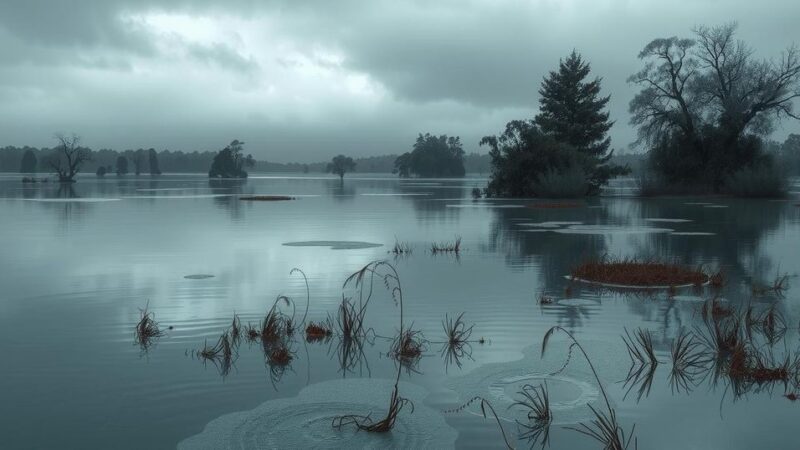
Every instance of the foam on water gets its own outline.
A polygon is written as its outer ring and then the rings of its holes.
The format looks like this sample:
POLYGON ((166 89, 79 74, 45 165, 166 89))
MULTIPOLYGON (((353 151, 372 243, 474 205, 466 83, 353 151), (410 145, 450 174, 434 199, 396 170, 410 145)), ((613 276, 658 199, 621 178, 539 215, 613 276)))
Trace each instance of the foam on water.
POLYGON ((415 407, 404 407, 397 417, 394 430, 387 433, 371 433, 357 430, 352 426, 336 429, 332 427, 332 420, 338 416, 350 414, 364 415, 370 413, 376 421, 386 412, 394 381, 361 378, 328 381, 308 386, 295 397, 267 401, 254 409, 222 416, 208 423, 200 434, 188 438, 178 444, 179 450, 208 450, 282 448, 453 448, 458 433, 446 423, 441 413, 423 404, 427 393, 422 387, 404 382, 400 383, 400 395, 411 400, 415 407))
POLYGON ((379 247, 383 246, 383 244, 358 241, 301 241, 297 242, 293 242, 283 243, 284 246, 297 247, 329 247, 334 250, 361 249, 379 247))

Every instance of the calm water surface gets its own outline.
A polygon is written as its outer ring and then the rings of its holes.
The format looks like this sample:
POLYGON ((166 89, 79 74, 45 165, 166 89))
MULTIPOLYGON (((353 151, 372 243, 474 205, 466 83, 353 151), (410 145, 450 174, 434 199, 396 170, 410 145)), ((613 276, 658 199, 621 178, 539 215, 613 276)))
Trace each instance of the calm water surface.
MULTIPOLYGON (((345 278, 372 260, 389 259, 398 270, 405 295, 406 319, 430 341, 443 340, 442 318, 462 312, 474 326, 471 356, 448 366, 440 355, 441 345, 433 341, 417 366, 401 377, 426 393, 416 401, 429 413, 453 408, 477 393, 502 406, 523 383, 539 383, 567 354, 567 341, 556 338, 545 362, 537 349, 547 328, 559 324, 575 334, 593 358, 623 425, 635 425, 640 449, 704 449, 799 448, 793 431, 800 418, 800 404, 783 397, 795 388, 781 385, 751 389, 736 396, 724 381, 698 380, 690 394, 669 388, 669 347, 680 330, 701 326, 700 301, 711 293, 679 292, 677 298, 627 296, 574 285, 569 298, 564 298, 569 268, 583 259, 602 255, 668 258, 723 271, 729 280, 721 295, 735 307, 750 303, 761 311, 775 304, 788 326, 784 339, 764 346, 778 355, 799 351, 800 290, 793 286, 782 299, 772 295, 751 298, 751 285, 772 282, 777 273, 800 273, 800 200, 762 201, 715 198, 638 199, 626 197, 623 183, 578 208, 544 209, 526 207, 531 201, 472 201, 469 192, 486 180, 409 180, 354 174, 345 178, 254 176, 243 183, 211 183, 202 176, 166 175, 156 178, 83 177, 74 186, 22 185, 17 176, 0 176, 0 406, 0 448, 169 449, 202 431, 209 422, 228 413, 251 410, 269 400, 295 398, 306 387, 344 378, 392 379, 396 370, 385 339, 365 344, 363 362, 351 368, 340 368, 336 340, 308 345, 299 338, 293 343, 294 361, 282 374, 270 369, 257 345, 241 344, 232 370, 223 378, 216 366, 198 361, 191 353, 219 337, 237 313, 243 322, 258 323, 278 294, 289 295, 304 309, 305 284, 289 271, 296 266, 306 272, 310 286, 310 320, 321 320, 336 311, 345 278), (660 361, 650 391, 637 400, 637 387, 625 396, 629 360, 621 337, 624 327, 650 329, 660 361), (147 304, 162 328, 173 327, 146 353, 133 343, 134 325, 147 304), (430 255, 430 242, 463 238, 461 256, 430 255), (244 202, 236 197, 243 194, 292 195, 297 199, 284 202, 244 202), (397 259, 388 253, 396 239, 413 245, 413 254, 397 259), (330 240, 344 248, 283 244, 330 240), (557 303, 539 306, 537 299, 542 292, 557 298, 557 303), (194 274, 209 274, 212 278, 186 279, 194 274), (381 245, 344 245, 354 241, 381 245)), ((596 384, 578 360, 559 377, 548 379, 552 402, 561 402, 551 432, 552 448, 598 448, 596 443, 563 427, 588 418, 585 402, 597 400, 596 384)), ((448 427, 457 431, 457 448, 503 448, 499 430, 472 407, 461 413, 444 415, 448 427)), ((398 329, 397 306, 382 292, 370 304, 366 320, 378 335, 390 336, 398 329)), ((516 436, 519 413, 499 406, 507 432, 516 436)))

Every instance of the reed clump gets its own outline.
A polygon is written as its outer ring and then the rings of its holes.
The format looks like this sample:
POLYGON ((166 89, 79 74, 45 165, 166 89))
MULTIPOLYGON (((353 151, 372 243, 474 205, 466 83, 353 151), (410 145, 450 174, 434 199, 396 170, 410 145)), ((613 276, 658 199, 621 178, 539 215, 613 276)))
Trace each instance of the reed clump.
POLYGON ((137 323, 135 329, 135 342, 140 346, 145 349, 149 347, 155 339, 164 335, 165 333, 161 330, 157 321, 156 322, 154 313, 148 311, 148 305, 146 305, 144 309, 140 309, 140 319, 137 323))
POLYGON ((311 321, 306 328, 306 338, 309 342, 323 340, 331 337, 333 332, 329 324, 325 322, 321 322, 317 323, 311 321))
POLYGON ((413 253, 413 246, 407 242, 401 242, 396 240, 394 245, 390 252, 396 255, 409 255, 413 253))
POLYGON ((519 397, 510 407, 519 406, 526 410, 527 423, 517 422, 524 431, 520 434, 520 438, 526 440, 531 443, 531 447, 535 446, 540 440, 543 448, 549 444, 549 428, 553 419, 552 411, 550 407, 549 398, 549 394, 546 383, 536 386, 528 384, 524 385, 518 393, 519 397))
POLYGON ((413 362, 421 357, 427 345, 425 340, 421 332, 413 330, 409 328, 401 332, 394 340, 391 347, 390 354, 393 358, 402 362, 413 362))
POLYGON ((441 253, 452 253, 459 254, 461 249, 461 244, 462 238, 459 236, 457 236, 454 241, 435 242, 431 244, 431 253, 435 255, 441 253))
POLYGON ((443 358, 445 358, 446 366, 447 367, 454 362, 460 369, 461 365, 461 359, 464 357, 471 357, 471 346, 469 342, 474 325, 467 326, 463 319, 464 314, 462 311, 454 320, 447 315, 442 322, 442 326, 447 337, 441 352, 443 358))
POLYGON ((591 282, 636 287, 670 286, 693 285, 706 283, 709 277, 700 269, 692 269, 676 264, 647 260, 602 258, 602 259, 586 261, 573 269, 571 273, 571 278, 591 282))

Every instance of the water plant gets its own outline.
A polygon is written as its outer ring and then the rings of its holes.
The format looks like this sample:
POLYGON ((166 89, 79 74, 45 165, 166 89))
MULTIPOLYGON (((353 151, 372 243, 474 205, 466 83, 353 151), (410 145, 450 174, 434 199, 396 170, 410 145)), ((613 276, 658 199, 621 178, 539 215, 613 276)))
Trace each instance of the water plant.
POLYGON ((277 341, 285 335, 291 335, 293 330, 294 304, 287 296, 279 295, 275 300, 260 325, 259 335, 262 341, 273 342, 277 341), (293 311, 292 316, 288 317, 279 311, 278 306, 281 301, 288 306, 293 306, 293 311))
POLYGON ((402 330, 392 342, 389 354, 396 360, 407 365, 412 364, 420 358, 427 347, 427 342, 421 332, 412 329, 410 326, 407 330, 402 330))
POLYGON ((547 331, 542 342, 542 356, 544 356, 549 340, 556 331, 564 332, 571 340, 570 351, 575 347, 582 353, 590 368, 600 389, 606 407, 605 412, 588 405, 594 416, 590 424, 582 423, 567 428, 585 435, 601 443, 604 449, 613 450, 621 450, 628 449, 633 443, 633 449, 638 448, 638 441, 634 436, 635 424, 628 433, 620 426, 615 411, 611 405, 604 387, 594 366, 584 348, 569 331, 559 326, 554 326, 547 331))
POLYGON ((571 270, 570 278, 574 280, 634 287, 662 287, 688 285, 703 284, 708 281, 708 276, 701 269, 693 269, 677 264, 652 260, 642 260, 631 258, 618 259, 606 257, 586 261, 571 270))
POLYGON ((781 275, 777 274, 771 285, 767 285, 757 284, 753 285, 752 290, 753 295, 758 296, 762 296, 768 294, 773 294, 779 298, 783 298, 788 287, 788 274, 781 275))
POLYGON ((455 319, 451 319, 447 314, 442 322, 442 326, 444 330, 446 337, 441 353, 446 362, 446 369, 454 362, 460 369, 461 365, 461 359, 464 357, 471 357, 471 346, 469 342, 474 325, 467 326, 463 319, 464 314, 462 311, 455 319))
POLYGON ((302 325, 305 324, 307 317, 309 309, 310 303, 310 291, 309 287, 308 280, 305 274, 301 269, 297 268, 293 268, 290 272, 290 276, 291 275, 298 273, 302 276, 305 284, 306 292, 306 305, 303 317, 302 318, 299 323, 302 325))
POLYGON ((461 237, 457 236, 454 241, 450 242, 450 241, 435 242, 431 244, 431 253, 435 255, 441 253, 452 253, 459 254, 461 247, 461 237))
POLYGON ((652 337, 649 331, 640 328, 633 332, 633 336, 625 329, 625 334, 622 338, 631 361, 631 365, 625 380, 625 384, 628 388, 626 392, 626 396, 630 393, 633 388, 638 386, 638 394, 637 401, 649 394, 656 369, 659 363, 655 355, 652 341, 652 337))
POLYGON ((390 252, 397 256, 404 255, 409 255, 413 253, 413 247, 407 242, 402 242, 395 239, 395 243, 390 252))
POLYGON ((154 313, 148 311, 149 303, 142 309, 140 309, 140 319, 136 324, 134 337, 136 343, 145 351, 151 346, 155 339, 159 338, 165 334, 160 328, 158 322, 156 322, 154 313))
POLYGON ((207 339, 202 349, 195 352, 196 356, 204 362, 210 361, 218 368, 220 375, 224 377, 228 375, 232 367, 236 352, 231 340, 228 331, 222 333, 215 345, 209 346, 207 339))
POLYGON ((517 422, 518 425, 524 430, 519 437, 528 441, 533 448, 541 439, 542 449, 549 444, 549 431, 553 418, 552 411, 550 407, 549 394, 546 381, 544 383, 537 386, 526 384, 518 392, 519 398, 509 407, 518 406, 526 410, 527 423, 517 422))
POLYGON ((333 333, 332 328, 329 321, 325 321, 316 323, 315 322, 311 322, 307 325, 305 330, 306 334, 306 340, 309 342, 313 342, 322 340, 327 339, 331 337, 333 333))
MULTIPOLYGON (((373 261, 346 279, 343 285, 343 290, 351 285, 359 294, 359 329, 363 328, 363 315, 374 291, 374 281, 376 277, 383 281, 384 286, 394 301, 399 307, 400 312, 399 317, 402 342, 403 338, 404 323, 403 294, 399 276, 394 266, 385 261, 373 261)), ((409 400, 400 396, 399 391, 399 384, 402 368, 399 364, 386 416, 381 420, 373 421, 369 415, 347 415, 335 417, 332 421, 332 426, 336 428, 351 425, 362 431, 384 433, 390 431, 394 426, 398 414, 406 405, 410 405, 413 413, 413 403, 409 400)))
POLYGON ((682 390, 688 393, 695 384, 695 378, 705 371, 710 360, 703 350, 703 347, 692 334, 682 329, 673 341, 670 352, 672 366, 669 377, 670 386, 673 392, 679 392, 682 390))

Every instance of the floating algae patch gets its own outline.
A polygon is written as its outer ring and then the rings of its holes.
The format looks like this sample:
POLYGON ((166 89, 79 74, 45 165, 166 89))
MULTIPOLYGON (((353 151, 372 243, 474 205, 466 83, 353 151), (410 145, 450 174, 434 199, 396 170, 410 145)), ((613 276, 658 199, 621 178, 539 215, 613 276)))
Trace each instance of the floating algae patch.
POLYGON ((336 429, 331 424, 335 417, 349 414, 362 415, 370 413, 377 419, 385 413, 395 380, 361 379, 334 380, 311 385, 302 390, 297 397, 267 401, 254 409, 222 416, 208 423, 202 432, 179 443, 178 450, 207 450, 279 448, 365 448, 370 449, 399 448, 453 448, 458 433, 446 423, 441 413, 426 406, 423 402, 427 394, 424 388, 401 381, 399 393, 413 402, 414 408, 404 408, 397 417, 394 428, 388 433, 373 433, 357 430, 355 426, 336 429))
POLYGON ((614 234, 624 234, 628 235, 639 234, 664 233, 674 232, 674 230, 668 228, 664 228, 641 226, 604 225, 603 225, 572 225, 565 228, 553 229, 555 233, 570 234, 605 235, 614 234))
POLYGON ((328 247, 333 250, 365 249, 368 248, 381 247, 383 244, 358 241, 302 241, 298 242, 293 242, 283 243, 284 246, 297 247, 328 247))
POLYGON ((198 280, 212 278, 214 277, 214 275, 208 274, 190 274, 183 277, 186 279, 198 280))
MULTIPOLYGON (((447 387, 457 393, 463 402, 478 395, 489 401, 502 419, 509 421, 519 420, 525 422, 524 411, 518 407, 512 407, 513 403, 521 397, 518 393, 525 384, 536 385, 547 383, 550 403, 553 413, 554 424, 572 424, 589 419, 592 415, 589 405, 599 409, 604 406, 600 391, 586 361, 576 348, 569 358, 569 342, 553 337, 544 358, 539 357, 540 345, 525 348, 523 359, 511 362, 484 365, 463 376, 447 381, 447 387), (564 365, 568 358, 570 363, 564 365)), ((605 341, 588 341, 580 340, 598 371, 607 390, 617 381, 625 378, 629 364, 624 348, 605 341)))

